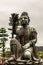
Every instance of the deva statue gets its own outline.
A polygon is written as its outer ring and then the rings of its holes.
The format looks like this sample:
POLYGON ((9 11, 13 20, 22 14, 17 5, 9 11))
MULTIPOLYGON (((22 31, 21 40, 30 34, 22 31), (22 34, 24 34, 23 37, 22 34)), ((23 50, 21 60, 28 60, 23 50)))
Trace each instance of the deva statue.
MULTIPOLYGON (((18 60, 16 59, 21 60, 32 60, 36 61, 40 59, 37 58, 36 52, 35 45, 37 41, 37 32, 35 28, 29 26, 30 20, 30 19, 27 12, 23 12, 20 17, 19 20, 21 27, 17 27, 16 30, 15 35, 16 33, 16 37, 11 39, 10 44, 12 56, 12 61, 13 59, 18 60)), ((9 62, 11 60, 10 58, 9 62)))

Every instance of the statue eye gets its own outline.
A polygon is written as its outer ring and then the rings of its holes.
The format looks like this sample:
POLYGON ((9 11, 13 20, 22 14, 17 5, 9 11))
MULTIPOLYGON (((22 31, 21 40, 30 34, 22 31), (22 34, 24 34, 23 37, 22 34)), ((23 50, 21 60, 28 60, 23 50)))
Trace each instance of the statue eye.
POLYGON ((27 19, 25 16, 24 19, 27 19))

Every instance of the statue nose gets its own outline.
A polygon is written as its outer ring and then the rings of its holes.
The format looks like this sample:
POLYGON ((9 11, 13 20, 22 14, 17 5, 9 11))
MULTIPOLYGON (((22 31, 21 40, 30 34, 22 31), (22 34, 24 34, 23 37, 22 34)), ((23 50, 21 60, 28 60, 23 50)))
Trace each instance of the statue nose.
POLYGON ((24 19, 25 18, 21 19, 24 20, 24 19))

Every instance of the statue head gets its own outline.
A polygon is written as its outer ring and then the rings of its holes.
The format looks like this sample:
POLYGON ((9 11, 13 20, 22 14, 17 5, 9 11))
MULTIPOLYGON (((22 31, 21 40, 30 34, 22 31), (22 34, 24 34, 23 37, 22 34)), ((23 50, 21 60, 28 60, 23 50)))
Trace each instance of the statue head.
POLYGON ((21 15, 20 19, 21 25, 28 25, 30 21, 30 19, 27 12, 23 12, 21 15))

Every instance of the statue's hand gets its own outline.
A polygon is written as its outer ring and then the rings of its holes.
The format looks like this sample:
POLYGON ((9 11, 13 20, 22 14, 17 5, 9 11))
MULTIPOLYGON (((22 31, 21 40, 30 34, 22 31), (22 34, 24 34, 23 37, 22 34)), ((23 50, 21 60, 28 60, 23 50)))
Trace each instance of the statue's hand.
POLYGON ((30 47, 30 43, 28 43, 24 45, 23 48, 26 49, 30 47))

